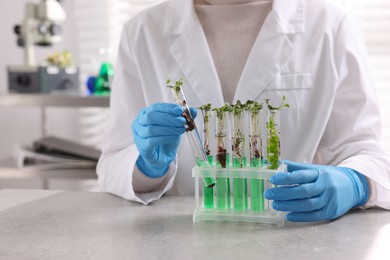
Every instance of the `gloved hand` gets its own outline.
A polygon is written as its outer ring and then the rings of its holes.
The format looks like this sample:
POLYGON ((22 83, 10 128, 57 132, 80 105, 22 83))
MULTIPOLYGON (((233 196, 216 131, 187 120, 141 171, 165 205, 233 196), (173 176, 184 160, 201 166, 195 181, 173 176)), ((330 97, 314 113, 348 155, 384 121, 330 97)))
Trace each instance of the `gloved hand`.
POLYGON ((284 186, 267 189, 264 194, 266 199, 273 200, 272 207, 276 210, 289 212, 286 217, 288 221, 301 222, 309 222, 334 219, 341 216, 353 207, 362 206, 367 202, 368 196, 368 183, 366 177, 359 173, 349 168, 344 167, 326 166, 310 164, 302 164, 289 161, 284 161, 288 167, 288 173, 280 172, 275 174, 270 178, 270 182, 275 185, 294 185, 292 186, 284 186))
MULTIPOLYGON (((137 117, 132 124, 132 129, 134 141, 140 154, 136 162, 137 167, 146 175, 152 178, 157 178, 163 176, 166 172, 170 164, 175 158, 179 144, 180 144, 181 136, 185 131, 185 126, 186 121, 182 115, 183 111, 179 105, 167 103, 156 103, 141 110, 137 117)), ((191 108, 190 111, 194 119, 197 113, 195 108, 191 108)))

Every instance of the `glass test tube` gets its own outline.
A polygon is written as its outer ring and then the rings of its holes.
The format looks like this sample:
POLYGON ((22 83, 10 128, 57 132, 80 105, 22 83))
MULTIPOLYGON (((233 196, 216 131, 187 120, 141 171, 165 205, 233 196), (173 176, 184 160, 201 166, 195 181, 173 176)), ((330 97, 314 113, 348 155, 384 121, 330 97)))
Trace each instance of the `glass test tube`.
POLYGON ((211 111, 207 110, 202 110, 204 126, 203 131, 203 144, 204 150, 206 154, 209 164, 212 165, 213 163, 213 157, 211 153, 210 147, 211 133, 211 111))
MULTIPOLYGON (((184 113, 182 114, 186 121, 186 133, 193 153, 196 158, 197 165, 200 167, 209 167, 210 165, 203 147, 201 139, 194 120, 190 112, 190 110, 184 95, 182 88, 178 88, 180 89, 172 88, 173 95, 175 100, 178 105, 182 107, 184 113)), ((213 178, 203 178, 204 185, 207 187, 214 187, 215 183, 213 178)))
MULTIPOLYGON (((249 144, 250 148, 250 167, 257 168, 262 167, 264 163, 262 149, 262 119, 261 110, 251 111, 249 120, 250 122, 249 144)), ((255 212, 259 212, 264 211, 264 180, 258 179, 250 179, 251 197, 251 210, 255 212)))
MULTIPOLYGON (((246 168, 246 156, 245 125, 245 110, 237 113, 233 111, 233 118, 232 141, 232 156, 233 160, 232 164, 233 168, 246 168)), ((248 208, 247 180, 243 178, 235 178, 233 181, 233 190, 234 210, 240 211, 245 210, 248 208)))
MULTIPOLYGON (((222 168, 226 168, 229 161, 229 156, 227 150, 227 140, 228 136, 227 121, 227 112, 221 111, 215 111, 215 141, 216 145, 215 158, 215 163, 216 167, 222 168)), ((230 209, 230 183, 229 178, 216 178, 216 204, 218 209, 230 209)))
MULTIPOLYGON (((201 109, 201 110, 203 117, 203 145, 208 161, 210 165, 213 165, 213 157, 211 154, 210 147, 211 125, 211 111, 209 110, 205 110, 201 109)), ((204 185, 203 186, 203 202, 204 208, 214 208, 214 187, 208 187, 204 185)))
POLYGON ((275 170, 279 168, 280 156, 280 111, 276 109, 268 109, 267 112, 267 122, 266 126, 267 130, 267 168, 270 169, 275 170))

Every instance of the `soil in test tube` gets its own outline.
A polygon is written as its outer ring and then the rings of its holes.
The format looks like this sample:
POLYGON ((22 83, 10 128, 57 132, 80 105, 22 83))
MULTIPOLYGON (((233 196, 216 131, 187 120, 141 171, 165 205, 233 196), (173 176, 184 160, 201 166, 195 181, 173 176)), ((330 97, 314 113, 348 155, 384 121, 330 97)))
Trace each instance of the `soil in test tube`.
MULTIPOLYGON (((182 116, 185 118, 186 122, 185 127, 186 125, 186 130, 187 132, 191 131, 195 129, 195 123, 191 115, 190 116, 190 111, 188 109, 184 109, 182 116)), ((185 100, 182 101, 183 106, 187 106, 187 105, 185 100)))
MULTIPOLYGON (((212 109, 215 111, 215 136, 216 146, 215 163, 216 167, 221 168, 226 168, 227 166, 229 156, 228 155, 226 147, 227 137, 228 139, 227 119, 228 111, 230 108, 230 104, 226 104, 221 107, 212 109)), ((219 178, 219 176, 216 180, 216 201, 217 209, 223 210, 230 209, 230 183, 229 178, 219 178)))
MULTIPOLYGON (((197 165, 200 167, 204 167, 209 164, 201 142, 200 136, 197 130, 195 122, 192 117, 186 100, 182 88, 183 84, 183 80, 181 79, 174 83, 170 80, 166 80, 167 87, 171 89, 176 103, 183 109, 182 115, 186 121, 185 128, 186 126, 186 134, 188 138, 191 148, 196 159, 197 165)), ((213 178, 202 178, 203 182, 206 187, 214 187, 215 183, 213 178)))
MULTIPOLYGON (((206 187, 204 184, 203 187, 203 198, 204 208, 214 208, 214 187, 206 187)), ((208 156, 208 160, 210 165, 212 165, 213 161, 213 160, 212 156, 208 156)), ((206 153, 207 155, 207 152, 206 153)))
MULTIPOLYGON (((216 181, 216 200, 217 208, 220 209, 229 209, 230 207, 230 182, 228 178, 217 178, 216 181)), ((227 162, 227 158, 228 158, 226 149, 220 146, 219 145, 217 149, 216 160, 216 166, 220 168, 226 168, 227 162)))
MULTIPOLYGON (((214 208, 214 186, 212 187, 208 187, 203 183, 202 187, 203 195, 203 204, 204 208, 214 208)), ((197 159, 197 163, 198 167, 200 167, 209 168, 212 162, 212 159, 210 163, 210 158, 208 158, 208 162, 206 162, 198 158, 197 159)))

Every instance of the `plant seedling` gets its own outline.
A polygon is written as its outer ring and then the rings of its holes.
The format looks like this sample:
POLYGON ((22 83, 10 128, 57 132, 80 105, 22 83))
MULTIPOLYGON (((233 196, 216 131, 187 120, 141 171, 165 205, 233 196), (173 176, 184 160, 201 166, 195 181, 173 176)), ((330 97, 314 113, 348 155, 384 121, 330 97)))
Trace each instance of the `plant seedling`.
POLYGON ((185 118, 186 122, 186 132, 191 131, 195 129, 195 123, 193 118, 190 113, 187 102, 182 91, 183 81, 183 79, 180 79, 173 84, 173 83, 169 78, 166 82, 168 88, 171 88, 173 92, 176 103, 182 107, 183 111, 182 116, 185 118))
POLYGON ((275 117, 277 113, 284 108, 288 108, 290 106, 286 102, 285 96, 283 96, 281 105, 277 106, 278 107, 271 105, 269 99, 264 99, 268 107, 269 113, 269 118, 266 126, 268 131, 267 157, 268 161, 268 169, 278 169, 279 165, 280 149, 280 135, 277 123, 275 117))
POLYGON ((211 105, 212 107, 211 102, 200 107, 197 108, 202 111, 204 130, 203 128, 204 140, 204 147, 206 155, 209 156, 211 153, 209 145, 209 140, 210 132, 209 134, 210 128, 210 117, 211 105))
POLYGON ((236 104, 231 106, 231 110, 233 113, 234 119, 233 121, 234 125, 233 129, 232 148, 234 160, 239 164, 240 168, 244 167, 245 161, 245 147, 244 145, 245 139, 243 131, 242 132, 243 125, 241 125, 243 122, 243 112, 247 109, 247 105, 242 103, 238 100, 236 104))
POLYGON ((222 107, 216 108, 211 109, 216 112, 217 120, 218 122, 216 131, 217 145, 217 151, 216 158, 217 162, 221 165, 222 168, 226 168, 227 151, 224 144, 223 140, 226 136, 226 131, 224 123, 224 118, 227 112, 231 112, 231 106, 227 103, 225 103, 222 107))
POLYGON ((261 136, 260 129, 259 114, 263 107, 263 104, 260 103, 256 101, 249 101, 249 99, 246 103, 246 110, 250 111, 251 133, 250 135, 251 139, 249 144, 250 146, 251 160, 251 164, 256 164, 255 166, 260 163, 255 163, 255 160, 259 161, 259 159, 263 160, 262 152, 261 151, 258 146, 260 141, 260 146, 261 144, 261 136))

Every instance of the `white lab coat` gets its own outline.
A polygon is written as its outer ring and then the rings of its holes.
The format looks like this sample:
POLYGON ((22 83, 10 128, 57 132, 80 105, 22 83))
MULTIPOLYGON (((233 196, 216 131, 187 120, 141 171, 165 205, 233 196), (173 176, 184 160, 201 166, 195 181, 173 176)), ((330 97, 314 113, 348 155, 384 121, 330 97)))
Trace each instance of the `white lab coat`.
MULTIPOLYGON (((380 117, 372 79, 370 75, 364 43, 355 23, 349 14, 337 6, 318 0, 274 0, 272 10, 267 17, 252 49, 236 90, 233 102, 269 98, 276 104, 285 95, 291 108, 282 111, 281 129, 282 158, 299 162, 350 167, 367 176, 370 183, 370 200, 367 206, 376 205, 390 209, 390 163, 380 144, 380 117)), ((194 107, 207 103, 220 107, 224 103, 221 87, 203 31, 195 13, 192 0, 173 0, 160 3, 140 13, 125 24, 120 44, 111 97, 111 116, 107 129, 102 153, 97 170, 102 190, 146 204, 161 197, 166 192, 177 194, 193 194, 194 186, 191 171, 195 161, 187 141, 184 137, 176 159, 171 165, 165 178, 152 180, 144 176, 143 182, 147 187, 149 181, 157 188, 142 192, 134 191, 133 174, 138 153, 132 137, 131 124, 141 109, 156 102, 173 102, 170 90, 166 88, 165 82, 169 78, 174 80, 183 77, 188 82, 185 91, 188 102, 194 107)))

